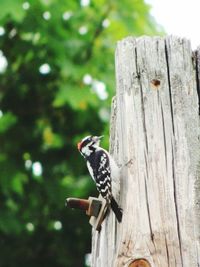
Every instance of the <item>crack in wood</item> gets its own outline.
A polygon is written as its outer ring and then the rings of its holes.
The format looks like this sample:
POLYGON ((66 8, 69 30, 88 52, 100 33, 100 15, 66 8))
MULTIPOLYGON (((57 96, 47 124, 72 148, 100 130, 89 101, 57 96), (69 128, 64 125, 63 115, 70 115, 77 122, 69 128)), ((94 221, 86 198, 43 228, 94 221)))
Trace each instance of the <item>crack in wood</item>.
POLYGON ((196 71, 196 76, 197 92, 198 97, 199 109, 199 115, 200 113, 200 48, 197 52, 196 50, 194 57, 195 57, 196 71))
POLYGON ((165 243, 166 249, 167 259, 167 263, 168 267, 170 266, 169 253, 167 241, 166 236, 165 237, 165 243))
POLYGON ((169 95, 170 103, 171 113, 172 123, 173 135, 175 131, 174 126, 174 121, 173 108, 172 95, 171 86, 170 71, 169 62, 168 53, 166 39, 165 41, 165 55, 166 63, 167 71, 167 75, 169 90, 169 95))
POLYGON ((146 203, 148 218, 149 224, 150 234, 151 240, 154 244, 154 234, 152 228, 151 220, 150 211, 148 196, 147 184, 146 179, 146 177, 144 181, 145 183, 145 191, 146 203))
POLYGON ((162 101, 161 103, 161 113, 162 123, 163 131, 164 145, 165 157, 166 171, 167 173, 168 167, 167 169, 168 164, 167 157, 167 150, 166 137, 166 133, 165 124, 164 115, 162 101))
POLYGON ((147 176, 146 177, 148 180, 149 176, 149 169, 147 159, 147 155, 144 151, 144 156, 146 169, 147 176))
POLYGON ((175 161, 174 163, 175 157, 174 152, 172 148, 172 174, 173 182, 174 198, 174 202, 176 215, 177 221, 176 219, 177 226, 177 230, 179 246, 181 261, 182 267, 183 265, 183 258, 181 240, 180 224, 178 208, 177 193, 176 183, 175 172, 175 161))

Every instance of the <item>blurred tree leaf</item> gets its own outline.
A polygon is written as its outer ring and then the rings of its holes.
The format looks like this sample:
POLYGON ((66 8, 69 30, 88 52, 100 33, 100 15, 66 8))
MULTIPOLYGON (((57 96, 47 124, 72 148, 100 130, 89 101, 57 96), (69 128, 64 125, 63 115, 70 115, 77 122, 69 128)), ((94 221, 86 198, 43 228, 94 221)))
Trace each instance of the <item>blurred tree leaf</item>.
POLYGON ((86 215, 82 212, 66 209, 64 205, 66 197, 76 197, 87 198, 91 195, 97 195, 94 183, 90 178, 83 159, 76 148, 76 143, 87 134, 106 134, 102 144, 108 149, 109 117, 110 103, 115 92, 114 61, 114 49, 118 40, 128 35, 149 35, 162 33, 149 13, 150 7, 142 0, 126 0, 122 1, 106 0, 81 1, 33 0, 0 0, 0 56, 7 62, 1 74, 0 107, 0 207, 1 211, 0 222, 0 266, 13 267, 35 267, 46 266, 59 267, 64 266, 69 267, 84 266, 85 254, 90 252, 90 234, 91 230, 86 215))
POLYGON ((24 184, 27 183, 28 179, 26 175, 23 173, 18 173, 12 178, 11 183, 11 187, 13 190, 15 192, 20 195, 22 195, 24 191, 23 188, 24 184))
POLYGON ((2 19, 7 16, 12 17, 12 19, 16 20, 17 22, 21 22, 23 19, 25 15, 25 12, 22 7, 23 1, 17 0, 19 1, 13 0, 1 0, 0 7, 0 19, 2 19))
POLYGON ((17 121, 17 117, 13 114, 10 112, 8 112, 6 113, 0 117, 0 134, 5 132, 14 125, 17 121))
POLYGON ((74 88, 70 88, 63 86, 65 87, 61 87, 57 94, 55 99, 53 103, 54 107, 58 107, 68 104, 74 109, 85 110, 87 110, 88 105, 95 106, 99 105, 98 104, 98 100, 94 93, 92 94, 88 88, 86 87, 79 88, 75 87, 74 88))

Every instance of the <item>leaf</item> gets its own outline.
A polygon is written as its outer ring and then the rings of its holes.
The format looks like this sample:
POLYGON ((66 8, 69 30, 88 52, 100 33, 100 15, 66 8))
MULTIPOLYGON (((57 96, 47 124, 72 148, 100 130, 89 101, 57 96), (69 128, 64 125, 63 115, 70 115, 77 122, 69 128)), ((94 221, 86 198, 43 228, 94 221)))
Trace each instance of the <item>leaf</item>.
POLYGON ((53 104, 54 107, 60 107, 65 105, 68 104, 74 109, 77 110, 86 110, 88 106, 88 105, 95 106, 98 104, 97 97, 96 98, 95 94, 91 93, 87 87, 77 88, 78 87, 70 88, 72 87, 63 86, 58 92, 54 101, 53 104))
POLYGON ((51 128, 52 127, 46 127, 43 132, 44 147, 47 148, 61 148, 63 146, 63 142, 62 137, 58 134, 54 133, 51 128))
POLYGON ((0 117, 0 133, 3 133, 10 129, 11 127, 15 125, 17 121, 17 117, 12 113, 10 112, 8 112, 6 113, 2 115, 4 116, 0 117))
POLYGON ((17 173, 12 179, 11 183, 11 187, 13 191, 22 196, 24 191, 24 187, 23 189, 25 183, 27 183, 28 179, 28 178, 25 174, 21 173, 17 173))
POLYGON ((0 5, 0 19, 2 19, 7 16, 9 15, 13 19, 17 21, 17 22, 21 22, 23 19, 25 15, 25 11, 22 6, 22 5, 24 1, 20 0, 1 0, 0 5))

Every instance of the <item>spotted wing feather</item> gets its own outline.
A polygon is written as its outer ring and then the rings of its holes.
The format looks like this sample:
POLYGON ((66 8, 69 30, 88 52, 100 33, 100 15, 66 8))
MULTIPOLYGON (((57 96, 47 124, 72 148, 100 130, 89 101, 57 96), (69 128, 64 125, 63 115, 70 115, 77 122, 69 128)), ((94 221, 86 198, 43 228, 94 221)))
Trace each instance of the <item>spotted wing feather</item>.
MULTIPOLYGON (((100 151, 96 151, 95 156, 93 161, 89 161, 92 166, 92 168, 93 172, 91 176, 92 176, 96 183, 97 189, 102 196, 104 198, 110 201, 111 195, 111 173, 109 161, 109 157, 108 156, 104 150, 98 150, 100 151)), ((90 173, 91 175, 91 170, 90 173)))
POLYGON ((109 161, 108 155, 103 151, 100 152, 102 153, 99 153, 100 160, 98 161, 99 163, 99 167, 97 168, 96 181, 97 188, 100 193, 102 196, 103 197, 109 201, 110 201, 111 195, 111 173, 109 161))

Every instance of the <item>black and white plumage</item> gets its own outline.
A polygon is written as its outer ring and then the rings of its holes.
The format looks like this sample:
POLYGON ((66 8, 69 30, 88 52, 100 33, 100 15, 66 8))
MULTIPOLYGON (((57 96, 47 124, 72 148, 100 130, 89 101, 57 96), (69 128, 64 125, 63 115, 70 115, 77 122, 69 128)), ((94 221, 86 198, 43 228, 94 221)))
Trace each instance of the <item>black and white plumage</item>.
POLYGON ((78 143, 78 149, 81 154, 85 159, 90 174, 96 185, 97 189, 103 198, 110 204, 112 209, 116 216, 119 223, 122 219, 122 209, 119 207, 112 194, 112 180, 113 175, 117 175, 118 169, 116 164, 108 152, 104 149, 99 146, 100 141, 101 137, 93 136, 86 136, 82 141, 78 143))

